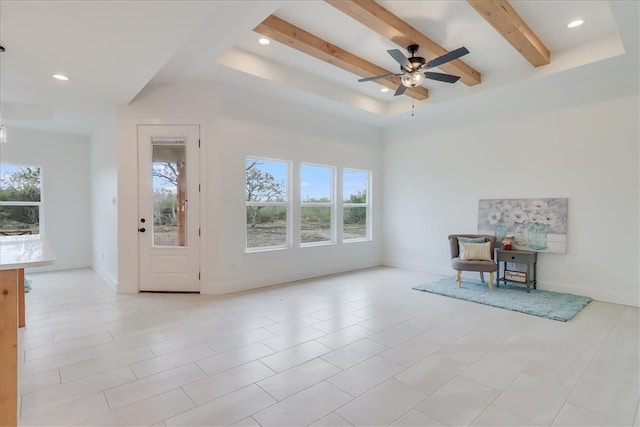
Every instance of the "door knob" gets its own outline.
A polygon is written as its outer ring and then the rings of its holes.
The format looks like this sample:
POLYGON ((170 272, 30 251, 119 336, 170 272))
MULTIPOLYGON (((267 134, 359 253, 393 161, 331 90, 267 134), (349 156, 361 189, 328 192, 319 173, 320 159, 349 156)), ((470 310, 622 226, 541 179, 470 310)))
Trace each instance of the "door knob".
POLYGON ((138 231, 140 232, 144 232, 147 230, 143 227, 141 228, 139 228, 138 231))

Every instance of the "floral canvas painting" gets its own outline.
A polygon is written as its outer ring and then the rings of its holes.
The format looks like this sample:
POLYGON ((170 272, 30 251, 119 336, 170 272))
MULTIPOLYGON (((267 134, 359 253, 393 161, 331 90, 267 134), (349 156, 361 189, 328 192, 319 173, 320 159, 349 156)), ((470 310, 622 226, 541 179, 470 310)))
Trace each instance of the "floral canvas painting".
POLYGON ((545 198, 543 199, 483 199, 479 201, 478 218, 478 233, 495 235, 499 244, 505 236, 511 237, 514 249, 529 250, 544 252, 562 253, 566 252, 567 214, 568 198, 545 198))

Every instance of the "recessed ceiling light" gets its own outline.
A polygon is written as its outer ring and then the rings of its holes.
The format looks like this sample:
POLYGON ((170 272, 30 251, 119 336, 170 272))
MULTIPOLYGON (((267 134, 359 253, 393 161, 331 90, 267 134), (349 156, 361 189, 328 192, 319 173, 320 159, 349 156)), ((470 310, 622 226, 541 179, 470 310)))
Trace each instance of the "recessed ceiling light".
POLYGON ((59 74, 54 74, 52 77, 57 80, 63 81, 67 81, 70 79, 67 76, 59 74))
POLYGON ((577 20, 572 21, 566 26, 569 28, 575 28, 580 26, 585 22, 581 19, 577 19, 577 20))
POLYGON ((389 90, 389 88, 384 87, 380 89, 380 92, 388 92, 389 90))
POLYGON ((259 44, 264 45, 268 45, 270 44, 270 40, 266 38, 260 38, 258 41, 259 44))

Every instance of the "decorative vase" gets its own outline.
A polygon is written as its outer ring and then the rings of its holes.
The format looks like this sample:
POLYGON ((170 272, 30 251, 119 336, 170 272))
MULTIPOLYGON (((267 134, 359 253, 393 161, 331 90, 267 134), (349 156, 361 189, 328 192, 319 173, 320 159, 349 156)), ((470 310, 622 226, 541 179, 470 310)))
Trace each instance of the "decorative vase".
POLYGON ((522 246, 526 246, 527 244, 527 231, 524 225, 523 224, 519 224, 516 228, 515 233, 515 243, 518 245, 522 246))
POLYGON ((497 241, 501 241, 505 237, 508 232, 508 228, 506 224, 501 221, 496 224, 495 232, 496 240, 497 241))
POLYGON ((529 227, 528 232, 528 247, 535 250, 541 250, 546 249, 547 245, 547 231, 546 226, 542 224, 538 224, 534 223, 529 227))

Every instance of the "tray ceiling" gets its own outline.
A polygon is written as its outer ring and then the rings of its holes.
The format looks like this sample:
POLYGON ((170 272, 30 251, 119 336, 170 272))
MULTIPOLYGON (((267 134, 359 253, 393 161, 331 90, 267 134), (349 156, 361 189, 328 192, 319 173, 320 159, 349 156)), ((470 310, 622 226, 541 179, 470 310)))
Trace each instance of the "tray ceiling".
POLYGON ((573 69, 625 53, 625 43, 638 51, 623 27, 638 26, 638 16, 626 16, 620 5, 607 1, 476 1, 384 1, 358 0, 332 1, 147 1, 59 2, 3 0, 0 12, 0 42, 8 50, 1 55, 3 111, 7 125, 40 127, 79 133, 90 133, 94 116, 110 106, 129 103, 136 95, 157 85, 191 81, 211 81, 246 86, 374 123, 386 123, 406 113, 413 102, 416 109, 426 111, 441 104, 463 101, 466 96, 573 69), (393 97, 394 90, 380 92, 384 84, 394 89, 398 82, 358 82, 359 75, 276 40, 266 47, 256 43, 268 22, 286 22, 347 53, 371 66, 391 72, 399 71, 399 65, 385 52, 390 49, 406 50, 405 42, 420 36, 420 55, 429 59, 439 54, 430 52, 423 36, 448 51, 465 45, 471 53, 461 58, 462 71, 454 63, 432 70, 465 76, 455 84, 426 80, 420 90, 429 94, 425 100, 414 100, 407 95, 393 97), (516 15, 539 41, 534 42, 518 23, 521 43, 517 49, 495 28, 515 23, 516 15), (536 50, 538 42, 550 52, 550 63, 536 66, 519 51, 536 50), (376 6, 397 20, 391 27, 366 16, 376 6), (71 81, 63 83, 51 80, 52 73, 67 73, 71 81), (573 30, 566 28, 568 21, 581 18, 586 24, 573 30), (480 10, 490 3, 498 9, 480 10), (473 82, 475 70, 481 82, 473 82), (511 15, 499 16, 512 7, 511 15), (415 33, 402 30, 410 27, 415 33))

